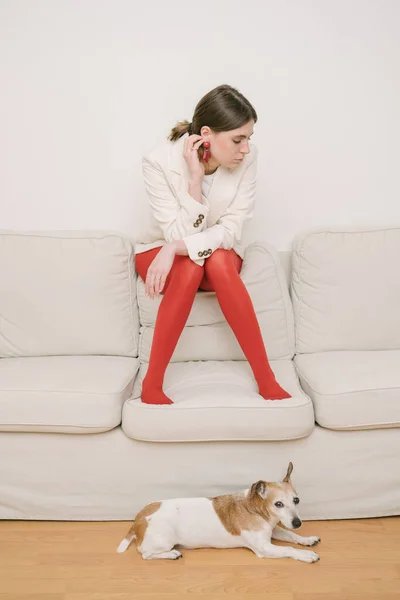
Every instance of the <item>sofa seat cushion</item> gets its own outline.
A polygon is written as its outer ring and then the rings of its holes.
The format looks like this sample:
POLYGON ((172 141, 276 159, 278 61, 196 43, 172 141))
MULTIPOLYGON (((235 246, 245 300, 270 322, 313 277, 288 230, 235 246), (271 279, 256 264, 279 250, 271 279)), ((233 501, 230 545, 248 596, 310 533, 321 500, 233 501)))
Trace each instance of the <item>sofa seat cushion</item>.
MULTIPOLYGON (((249 365, 246 361, 206 361, 169 363, 164 382, 164 391, 174 401, 173 405, 162 406, 146 405, 141 402, 139 385, 135 388, 133 398, 124 403, 122 422, 122 426, 126 435, 137 440, 163 442, 219 441, 234 440, 283 440, 301 438, 309 435, 314 428, 314 418, 312 402, 300 388, 292 361, 271 361, 271 365, 280 384, 291 394, 293 398, 277 401, 264 400, 258 393, 258 388, 249 365)), ((140 368, 138 382, 142 381, 148 366, 144 363, 140 368)))
POLYGON ((81 433, 95 433, 112 429, 120 424, 123 401, 130 397, 138 367, 138 358, 103 356, 56 356, 45 357, 13 358, 0 360, 0 431, 15 431, 81 433))
POLYGON ((302 387, 313 400, 316 420, 319 425, 332 429, 366 429, 395 427, 400 425, 400 350, 389 350, 387 351, 337 351, 295 356, 295 363, 302 387))

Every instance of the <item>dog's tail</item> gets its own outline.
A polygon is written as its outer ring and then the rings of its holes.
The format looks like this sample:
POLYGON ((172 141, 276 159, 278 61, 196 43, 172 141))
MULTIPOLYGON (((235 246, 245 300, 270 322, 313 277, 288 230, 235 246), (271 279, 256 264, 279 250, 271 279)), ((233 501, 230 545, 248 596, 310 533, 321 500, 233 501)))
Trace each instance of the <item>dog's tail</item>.
POLYGON ((135 523, 134 521, 132 526, 129 530, 126 536, 121 542, 118 547, 117 550, 118 553, 121 553, 127 550, 127 549, 131 543, 136 537, 135 530, 135 523))

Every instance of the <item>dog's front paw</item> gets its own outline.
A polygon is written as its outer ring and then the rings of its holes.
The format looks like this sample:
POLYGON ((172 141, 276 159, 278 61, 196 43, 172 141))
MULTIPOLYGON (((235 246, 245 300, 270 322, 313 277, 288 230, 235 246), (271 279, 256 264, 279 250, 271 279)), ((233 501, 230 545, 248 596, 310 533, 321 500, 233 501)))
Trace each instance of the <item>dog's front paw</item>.
POLYGON ((305 551, 301 551, 300 550, 301 554, 299 557, 300 560, 308 563, 312 563, 316 562, 320 559, 319 555, 312 551, 308 551, 304 550, 305 551))
POLYGON ((321 540, 321 538, 316 536, 308 536, 310 537, 305 537, 303 543, 302 541, 302 545, 307 546, 314 546, 318 544, 321 540))

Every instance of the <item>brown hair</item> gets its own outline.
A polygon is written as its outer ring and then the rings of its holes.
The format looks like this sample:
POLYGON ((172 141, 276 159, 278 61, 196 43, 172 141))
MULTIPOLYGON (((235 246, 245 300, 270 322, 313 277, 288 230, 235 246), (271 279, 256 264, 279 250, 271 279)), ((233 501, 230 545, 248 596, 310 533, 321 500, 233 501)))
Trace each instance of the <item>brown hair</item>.
POLYGON ((188 120, 178 122, 172 129, 168 137, 170 141, 175 142, 186 133, 199 135, 202 127, 206 125, 215 132, 227 131, 241 127, 253 119, 256 122, 258 118, 255 109, 245 97, 237 89, 225 84, 217 87, 206 94, 198 103, 195 109, 191 124, 188 120))

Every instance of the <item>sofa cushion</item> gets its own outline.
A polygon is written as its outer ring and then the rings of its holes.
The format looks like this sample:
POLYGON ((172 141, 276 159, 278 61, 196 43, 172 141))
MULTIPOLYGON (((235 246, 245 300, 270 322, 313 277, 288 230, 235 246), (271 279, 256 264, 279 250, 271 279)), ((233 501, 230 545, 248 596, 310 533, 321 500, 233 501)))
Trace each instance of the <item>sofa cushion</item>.
POLYGON ((122 404, 131 394, 138 367, 138 358, 98 356, 62 356, 58 357, 40 357, 0 359, 0 431, 62 432, 67 433, 94 433, 110 430, 120 424, 122 404))
POLYGON ((400 227, 355 230, 343 229, 319 230, 302 234, 295 239, 293 250, 293 269, 291 290, 295 316, 296 346, 297 353, 312 353, 337 350, 387 350, 400 349, 400 272, 399 267, 400 245, 400 227))
POLYGON ((132 244, 117 234, 74 232, 24 234, 5 232, 0 234, 0 356, 7 357, 62 355, 110 355, 137 356, 139 331, 136 298, 136 277, 134 268, 132 244))
POLYGON ((174 401, 174 405, 156 406, 143 404, 136 396, 140 395, 140 384, 147 369, 147 364, 142 364, 132 398, 124 403, 122 425, 127 436, 140 440, 158 442, 183 442, 219 440, 280 440, 301 438, 310 434, 314 426, 314 415, 311 401, 300 388, 292 361, 272 361, 271 365, 279 383, 294 397, 278 401, 264 400, 258 393, 258 388, 248 363, 244 361, 229 361, 217 362, 200 362, 172 363, 168 366, 164 382, 164 391, 174 401))
MULTIPOLYGON (((292 309, 286 277, 280 260, 274 248, 267 244, 254 243, 246 249, 241 272, 241 276, 251 296, 257 315, 268 354, 271 359, 291 359, 294 354, 294 330, 292 309)), ((244 355, 221 310, 214 292, 205 292, 199 291, 196 297, 186 325, 180 338, 171 362, 198 360, 245 360, 244 355)), ((138 277, 138 298, 141 330, 139 354, 141 361, 148 361, 152 342, 156 318, 161 298, 152 300, 145 296, 144 283, 138 277)))
POLYGON ((295 356, 295 363, 302 387, 313 400, 316 420, 319 425, 332 429, 366 429, 395 427, 400 425, 400 350, 389 351, 338 351, 295 356))

